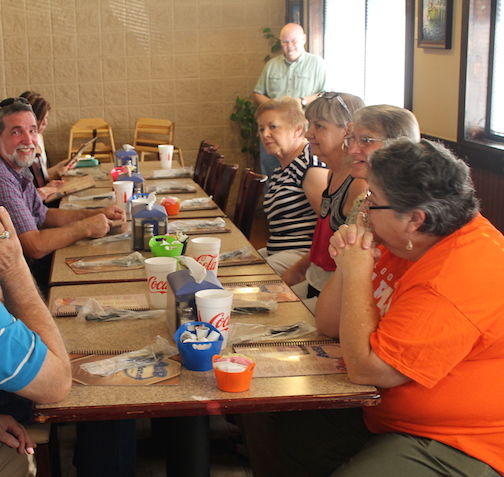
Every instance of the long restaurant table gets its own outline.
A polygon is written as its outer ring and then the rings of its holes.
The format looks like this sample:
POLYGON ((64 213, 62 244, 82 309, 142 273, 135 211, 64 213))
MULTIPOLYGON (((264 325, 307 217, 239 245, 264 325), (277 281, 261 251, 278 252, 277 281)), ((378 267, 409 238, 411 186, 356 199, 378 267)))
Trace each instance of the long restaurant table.
MULTIPOLYGON (((140 281, 146 281, 144 268, 120 271, 106 271, 95 273, 76 274, 67 264, 65 260, 71 258, 131 253, 132 249, 132 242, 130 238, 120 241, 97 246, 87 245, 85 241, 60 249, 54 252, 49 286, 60 285, 107 282, 140 281)), ((231 232, 225 233, 213 233, 207 235, 221 238, 221 252, 228 252, 251 245, 246 238, 230 219, 225 218, 226 226, 231 232)), ((218 272, 219 277, 227 276, 269 274, 275 273, 268 264, 263 261, 248 265, 226 266, 219 267, 218 272)), ((141 252, 144 257, 151 257, 151 252, 141 252)), ((254 251, 254 257, 260 261, 260 255, 254 251)))
MULTIPOLYGON (((169 221, 182 219, 201 218, 225 217, 226 215, 216 204, 214 209, 182 210, 177 214, 169 217, 169 221)), ((97 200, 93 199, 87 200, 72 200, 69 195, 61 199, 60 207, 66 208, 70 204, 82 205, 86 208, 96 208, 109 206, 115 203, 113 199, 103 199, 97 200)), ((185 193, 174 193, 169 195, 179 198, 181 201, 198 198, 204 198, 208 197, 201 187, 190 179, 178 179, 177 182, 183 184, 190 184, 195 186, 197 192, 185 193)), ((88 197, 93 195, 106 194, 112 192, 112 186, 108 187, 96 187, 91 189, 87 189, 71 195, 78 197, 88 197)), ((160 203, 167 194, 156 193, 156 202, 160 203)), ((159 181, 160 185, 163 183, 159 181)))
MULTIPOLYGON (((351 384, 345 374, 317 375, 253 379, 250 390, 243 393, 224 393, 216 387, 212 372, 193 372, 183 368, 177 385, 128 386, 96 386, 74 385, 69 396, 59 403, 37 406, 36 413, 40 422, 51 421, 57 422, 146 417, 174 416, 314 409, 375 405, 380 401, 376 387, 351 384)), ((49 307, 58 298, 64 297, 138 294, 147 292, 144 269, 76 275, 65 262, 65 258, 97 256, 131 252, 131 239, 97 246, 76 244, 54 252, 50 284, 49 307)), ((156 335, 167 337, 172 335, 174 330, 174 310, 168 310, 166 318, 122 322, 78 322, 73 318, 55 318, 63 336, 68 351, 82 351, 137 349, 151 343, 156 335)), ((303 322, 313 324, 313 316, 301 301, 280 303, 276 312, 242 316, 233 314, 232 322, 257 323, 274 326, 303 322)), ((219 267, 219 278, 223 284, 231 282, 250 283, 263 280, 280 279, 266 263, 219 267)), ((248 241, 227 217, 226 226, 232 232, 212 234, 222 239, 222 253, 251 245, 248 241)), ((87 189, 82 195, 94 194, 99 189, 87 189)), ((159 163, 152 163, 147 169, 159 169, 159 163)), ((104 164, 101 169, 111 169, 111 164, 104 164)), ((145 257, 150 256, 150 252, 142 252, 145 257)), ((110 185, 103 181, 108 191, 110 185)))
MULTIPOLYGON (((125 386, 88 386, 75 384, 67 398, 59 403, 37 406, 36 413, 38 422, 51 421, 55 422, 149 417, 196 415, 317 409, 374 405, 379 402, 379 395, 375 387, 351 384, 345 374, 260 378, 253 379, 250 390, 242 393, 224 393, 216 387, 212 371, 204 372, 190 371, 182 367, 178 385, 125 386)), ((76 348, 110 349, 114 346, 137 349, 151 343, 156 335, 168 336, 171 332, 164 319, 98 323, 90 322, 78 322, 73 318, 55 318, 69 352, 76 348)), ((274 326, 302 321, 313 324, 313 316, 300 301, 279 304, 275 312, 250 315, 232 315, 232 322, 258 323, 274 326)), ((57 297, 132 294, 146 292, 145 284, 138 282, 108 284, 106 288, 99 284, 79 285, 54 287, 50 290, 49 307, 57 297)), ((223 283, 240 280, 246 282, 271 279, 271 275, 224 278, 223 283)))

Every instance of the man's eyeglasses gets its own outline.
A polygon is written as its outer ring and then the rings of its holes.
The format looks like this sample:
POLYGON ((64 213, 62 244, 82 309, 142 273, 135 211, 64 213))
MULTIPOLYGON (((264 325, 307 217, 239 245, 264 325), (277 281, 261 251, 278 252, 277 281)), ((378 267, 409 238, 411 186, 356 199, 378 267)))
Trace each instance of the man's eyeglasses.
POLYGON ((12 98, 7 98, 1 101, 0 104, 0 108, 6 107, 11 105, 15 103, 22 103, 28 105, 30 104, 28 100, 26 98, 22 97, 10 97, 12 98))
POLYGON ((348 118, 351 122, 352 116, 352 115, 346 103, 340 94, 336 92, 323 92, 318 95, 318 97, 329 100, 335 99, 339 102, 341 106, 346 112, 348 116, 348 118))
POLYGON ((371 193, 368 191, 365 198, 364 205, 364 209, 367 210, 393 210, 393 207, 389 205, 372 205, 373 203, 371 200, 371 193))
POLYGON ((384 142, 388 140, 384 138, 375 138, 366 136, 358 137, 358 138, 352 135, 344 136, 343 143, 345 148, 349 148, 355 141, 360 148, 366 148, 376 142, 384 142))

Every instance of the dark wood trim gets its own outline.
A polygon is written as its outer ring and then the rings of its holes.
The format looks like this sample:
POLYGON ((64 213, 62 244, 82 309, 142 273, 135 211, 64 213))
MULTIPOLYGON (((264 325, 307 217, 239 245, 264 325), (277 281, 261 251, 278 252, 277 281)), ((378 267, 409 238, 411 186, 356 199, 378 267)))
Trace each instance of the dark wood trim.
POLYGON ((303 0, 286 0, 285 13, 285 23, 297 23, 303 26, 305 21, 304 2, 303 0))
POLYGON ((325 4, 324 0, 309 0, 307 10, 307 26, 308 50, 312 53, 324 57, 324 16, 325 4))
POLYGON ((465 131, 465 105, 466 93, 467 71, 468 32, 469 12, 469 4, 470 0, 463 0, 462 9, 462 21, 461 44, 460 67, 459 89, 458 114, 458 122, 457 135, 458 143, 464 139, 465 131))
POLYGON ((412 110, 413 106, 413 89, 414 67, 414 51, 415 45, 414 41, 415 25, 415 0, 406 0, 405 5, 406 24, 405 25, 405 65, 404 88, 404 107, 409 110, 412 110))
POLYGON ((452 141, 429 135, 422 134, 422 137, 430 140, 442 142, 448 148, 452 151, 459 157, 465 160, 470 167, 486 170, 495 174, 504 175, 504 151, 493 148, 481 143, 469 141, 452 141))

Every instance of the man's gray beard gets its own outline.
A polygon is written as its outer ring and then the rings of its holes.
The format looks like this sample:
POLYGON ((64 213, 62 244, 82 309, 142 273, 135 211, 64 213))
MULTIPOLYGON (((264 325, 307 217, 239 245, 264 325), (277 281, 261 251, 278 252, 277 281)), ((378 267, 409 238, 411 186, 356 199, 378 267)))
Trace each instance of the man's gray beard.
POLYGON ((31 166, 35 161, 36 157, 36 155, 35 151, 34 151, 31 158, 26 158, 28 159, 23 160, 18 157, 17 152, 11 155, 6 154, 6 158, 18 167, 21 168, 27 168, 31 166))

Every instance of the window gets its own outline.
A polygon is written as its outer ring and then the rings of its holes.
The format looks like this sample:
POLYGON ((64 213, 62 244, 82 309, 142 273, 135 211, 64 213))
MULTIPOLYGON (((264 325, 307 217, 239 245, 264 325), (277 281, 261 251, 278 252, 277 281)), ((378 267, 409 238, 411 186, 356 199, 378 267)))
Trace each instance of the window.
POLYGON ((363 98, 366 104, 386 103, 407 107, 411 107, 411 85, 409 81, 411 70, 411 40, 413 36, 410 24, 414 18, 413 2, 405 0, 387 0, 386 6, 382 0, 326 0, 324 20, 324 54, 328 67, 328 82, 330 89, 356 94, 363 98))
POLYGON ((464 7, 463 29, 462 62, 461 72, 462 76, 461 89, 460 111, 461 115, 459 133, 459 139, 483 144, 500 148, 504 146, 504 92, 502 86, 504 82, 504 35, 503 0, 466 0, 464 7))

